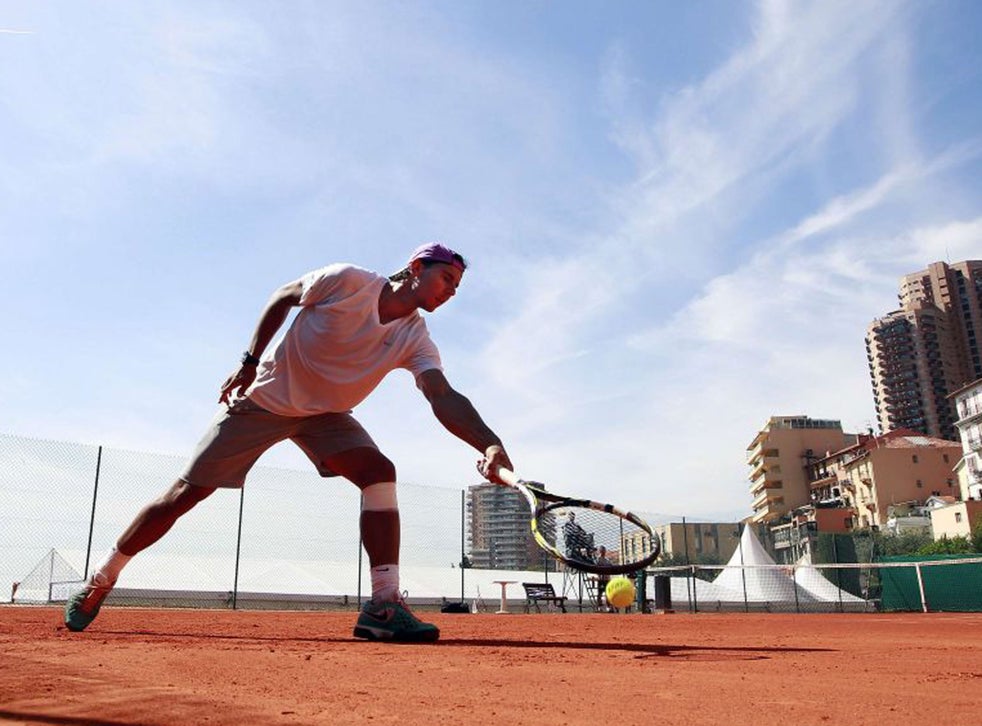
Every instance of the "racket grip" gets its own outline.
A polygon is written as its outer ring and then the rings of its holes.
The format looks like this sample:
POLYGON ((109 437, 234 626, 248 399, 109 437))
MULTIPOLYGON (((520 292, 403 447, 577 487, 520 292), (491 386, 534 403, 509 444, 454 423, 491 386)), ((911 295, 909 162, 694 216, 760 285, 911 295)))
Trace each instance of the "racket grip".
POLYGON ((504 467, 499 466, 495 473, 500 480, 506 484, 514 487, 519 485, 521 481, 515 473, 504 467))

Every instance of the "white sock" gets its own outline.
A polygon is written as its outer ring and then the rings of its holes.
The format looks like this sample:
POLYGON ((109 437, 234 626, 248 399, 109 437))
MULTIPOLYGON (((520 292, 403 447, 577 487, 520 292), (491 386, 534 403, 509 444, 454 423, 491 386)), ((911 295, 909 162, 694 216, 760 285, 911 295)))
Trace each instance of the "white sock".
POLYGON ((373 567, 370 570, 372 586, 372 599, 376 602, 385 602, 397 600, 399 596, 399 568, 398 564, 389 564, 373 567))
POLYGON ((98 578, 97 584, 103 584, 115 582, 124 566, 128 563, 132 556, 121 554, 115 546, 108 551, 102 562, 95 569, 93 575, 94 580, 98 578))

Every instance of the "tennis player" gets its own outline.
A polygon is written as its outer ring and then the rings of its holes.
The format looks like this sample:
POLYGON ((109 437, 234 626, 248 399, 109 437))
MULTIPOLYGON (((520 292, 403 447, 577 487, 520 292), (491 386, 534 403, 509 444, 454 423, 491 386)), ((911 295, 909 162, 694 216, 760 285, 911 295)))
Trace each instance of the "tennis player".
POLYGON ((288 438, 303 450, 323 477, 342 476, 362 489, 361 533, 371 567, 372 597, 360 611, 353 635, 372 640, 433 641, 440 637, 437 626, 420 621, 405 604, 399 586, 400 523, 394 466, 350 412, 371 393, 389 372, 399 367, 409 370, 442 426, 480 452, 479 467, 487 476, 501 466, 513 468, 502 443, 465 396, 453 389, 442 371, 440 356, 419 311, 432 312, 453 298, 467 265, 462 256, 439 243, 418 246, 403 269, 389 278, 350 264, 331 264, 276 289, 261 315, 249 347, 237 368, 221 386, 221 409, 197 447, 181 476, 163 495, 143 508, 93 573, 85 588, 68 600, 64 619, 69 630, 82 631, 92 622, 128 560, 162 537, 177 520, 218 488, 240 488, 257 459, 273 445, 288 438), (294 306, 302 308, 282 338, 266 350, 294 306))

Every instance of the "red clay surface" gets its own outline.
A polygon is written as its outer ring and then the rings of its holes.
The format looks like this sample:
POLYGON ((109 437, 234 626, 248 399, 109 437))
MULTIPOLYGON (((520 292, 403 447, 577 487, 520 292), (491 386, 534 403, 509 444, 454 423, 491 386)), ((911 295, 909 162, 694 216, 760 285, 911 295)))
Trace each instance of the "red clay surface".
POLYGON ((0 606, 0 722, 31 724, 500 724, 627 726, 646 724, 871 724, 982 724, 982 614, 779 615, 775 614, 425 614, 442 628, 442 640, 432 645, 375 644, 351 638, 355 613, 307 613, 107 608, 85 633, 67 632, 58 609, 0 606))

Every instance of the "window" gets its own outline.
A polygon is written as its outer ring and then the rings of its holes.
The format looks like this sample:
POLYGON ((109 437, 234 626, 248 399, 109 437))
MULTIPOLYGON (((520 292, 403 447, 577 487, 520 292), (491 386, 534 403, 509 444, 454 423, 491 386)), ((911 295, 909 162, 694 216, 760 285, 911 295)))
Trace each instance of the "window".
POLYGON ((960 512, 956 512, 955 515, 955 522, 957 523, 961 523, 962 521, 962 513, 960 512))
POLYGON ((949 455, 947 454, 943 454, 943 462, 945 463, 949 463, 949 455))
POLYGON ((912 459, 913 463, 918 463, 918 457, 916 454, 912 456, 912 459))
POLYGON ((918 479, 916 482, 917 489, 918 488, 923 488, 923 484, 922 480, 918 479))

